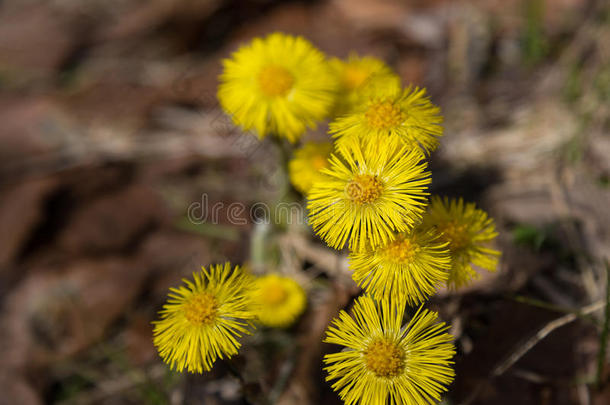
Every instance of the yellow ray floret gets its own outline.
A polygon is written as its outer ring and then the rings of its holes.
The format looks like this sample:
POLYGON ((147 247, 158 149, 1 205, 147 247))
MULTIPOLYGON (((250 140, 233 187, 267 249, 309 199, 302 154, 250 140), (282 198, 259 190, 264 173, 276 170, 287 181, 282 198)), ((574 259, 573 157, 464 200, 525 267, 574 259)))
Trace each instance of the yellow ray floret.
POLYGON ((260 277, 255 280, 255 287, 253 291, 253 303, 260 323, 269 327, 287 327, 293 324, 303 312, 306 306, 307 300, 305 292, 301 286, 296 281, 291 278, 272 274, 260 277))
POLYGON ((473 268, 472 265, 491 271, 496 271, 500 252, 489 247, 489 245, 497 236, 493 219, 489 217, 483 210, 477 209, 474 203, 464 203, 463 199, 452 199, 433 196, 428 211, 424 217, 423 227, 428 228, 436 228, 441 234, 441 239, 448 242, 452 260, 452 265, 447 283, 449 288, 458 288, 468 284, 474 279, 480 277, 473 268))
POLYGON ((367 248, 373 248, 394 239, 394 232, 407 232, 423 213, 427 203, 427 187, 431 181, 420 151, 416 149, 407 149, 404 145, 398 148, 390 143, 384 143, 374 150, 364 150, 357 144, 348 148, 343 160, 334 155, 330 159, 331 167, 321 171, 325 176, 312 187, 308 196, 309 219, 315 232, 332 248, 341 249, 349 240, 349 249, 356 251, 362 251, 367 248))
POLYGON ((366 100, 366 95, 378 88, 388 88, 386 87, 400 88, 400 78, 382 61, 373 57, 361 57, 356 54, 351 54, 346 61, 340 59, 334 58, 330 60, 330 65, 339 82, 339 88, 337 100, 335 107, 334 115, 338 116, 349 112, 366 100))
POLYGON ((352 252, 349 257, 350 267, 353 271, 353 278, 359 286, 376 299, 381 299, 385 296, 395 297, 400 296, 405 298, 410 305, 416 305, 428 299, 448 277, 448 272, 451 267, 451 259, 447 242, 440 240, 439 235, 434 229, 423 231, 418 228, 412 231, 398 235, 395 240, 374 249, 368 249, 362 252, 352 252))
POLYGON ((234 122, 245 130, 255 130, 260 138, 270 134, 285 138, 292 142, 296 141, 308 127, 315 127, 316 122, 326 117, 334 102, 337 83, 323 54, 304 38, 291 36, 280 33, 275 33, 263 38, 257 38, 234 53, 231 58, 223 61, 224 69, 220 77, 218 96, 222 108, 232 116, 234 122))
POLYGON ((323 142, 319 143, 309 142, 304 145, 295 151, 293 156, 288 165, 290 181, 297 190, 306 195, 309 191, 314 183, 322 177, 320 170, 329 166, 328 157, 329 159, 332 149, 332 144, 329 142, 323 142))
POLYGON ((153 342, 163 360, 173 369, 199 373, 210 370, 214 362, 219 358, 230 357, 238 352, 240 343, 236 340, 244 334, 249 334, 248 328, 255 315, 251 311, 250 299, 252 284, 251 277, 244 274, 237 265, 233 270, 228 262, 223 265, 212 265, 208 270, 204 268, 198 273, 194 273, 192 281, 184 279, 184 285, 177 288, 171 288, 167 302, 159 313, 161 319, 154 322, 153 342))
POLYGON ((409 87, 404 89, 389 87, 385 89, 379 87, 369 94, 361 106, 350 113, 337 119, 331 123, 329 132, 337 139, 337 148, 342 151, 349 145, 355 142, 363 142, 365 146, 371 143, 385 142, 389 138, 396 138, 411 147, 419 147, 428 154, 437 148, 439 142, 438 138, 443 134, 442 119, 439 108, 431 103, 424 90, 416 87, 409 87))
POLYGON ((328 329, 325 342, 344 346, 344 350, 324 356, 325 370, 329 373, 327 380, 335 380, 332 387, 347 405, 357 404, 366 405, 421 405, 438 403, 454 377, 452 358, 455 354, 452 336, 446 332, 448 328, 443 322, 437 322, 437 313, 420 308, 407 325, 402 325, 405 308, 405 300, 385 298, 377 302, 368 296, 362 296, 355 301, 351 318, 345 311, 341 311, 328 329))

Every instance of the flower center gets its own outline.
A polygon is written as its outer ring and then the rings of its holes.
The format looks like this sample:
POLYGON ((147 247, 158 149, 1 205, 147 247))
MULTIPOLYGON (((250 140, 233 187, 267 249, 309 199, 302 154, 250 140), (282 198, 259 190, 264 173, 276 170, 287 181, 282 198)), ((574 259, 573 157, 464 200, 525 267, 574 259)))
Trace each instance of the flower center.
POLYGON ((385 247, 383 251, 386 256, 391 260, 396 263, 401 264, 407 264, 411 262, 415 256, 420 250, 420 246, 411 239, 406 237, 402 237, 392 242, 385 247))
POLYGON ((376 340, 369 344, 364 354, 366 365, 366 367, 378 377, 391 378, 400 375, 404 369, 405 365, 405 351, 394 343, 384 339, 382 340, 376 340))
POLYGON ((353 90, 361 87, 368 78, 369 74, 365 71, 356 67, 352 66, 347 66, 344 72, 343 79, 344 86, 349 90, 353 90))
POLYGON ((449 242, 449 246, 450 250, 454 252, 466 247, 469 243, 470 239, 467 231, 468 229, 467 224, 461 224, 456 221, 450 221, 445 223, 438 226, 438 230, 442 232, 442 239, 447 242, 449 242))
POLYGON ((259 73, 258 78, 260 88, 264 94, 271 97, 280 96, 285 96, 294 85, 294 76, 285 68, 274 64, 265 66, 259 73))
POLYGON ((276 280, 271 279, 266 282, 261 288, 260 293, 261 300, 266 304, 273 306, 274 305, 278 305, 284 302, 288 297, 288 293, 286 289, 282 283, 276 280))
POLYGON ((365 116, 370 126, 379 129, 389 129, 400 125, 406 118, 406 113, 403 112, 399 105, 390 101, 384 101, 376 102, 370 105, 365 113, 365 116))
POLYGON ((346 185, 346 193, 349 199, 358 204, 371 203, 377 200, 381 195, 383 191, 383 183, 376 176, 364 174, 362 175, 357 175, 346 185))
POLYGON ((215 298, 209 293, 203 292, 205 293, 200 293, 193 296, 185 303, 183 308, 186 319, 193 324, 200 325, 205 325, 211 323, 216 318, 217 312, 217 303, 215 298))

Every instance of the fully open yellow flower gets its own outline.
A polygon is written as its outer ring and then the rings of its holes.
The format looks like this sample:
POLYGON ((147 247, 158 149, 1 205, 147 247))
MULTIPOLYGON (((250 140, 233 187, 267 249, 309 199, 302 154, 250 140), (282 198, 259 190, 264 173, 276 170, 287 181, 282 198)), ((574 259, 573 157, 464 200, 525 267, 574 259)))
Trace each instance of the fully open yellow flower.
POLYGON ((389 87, 400 88, 400 78, 382 61, 376 58, 370 57, 360 57, 355 54, 351 54, 346 61, 335 58, 331 59, 330 65, 338 79, 339 83, 339 91, 335 111, 336 116, 342 115, 349 112, 366 100, 366 94, 380 87, 384 88, 389 87))
POLYGON ((394 232, 407 232, 423 213, 427 203, 427 187, 431 180, 426 169, 427 165, 418 149, 409 149, 404 146, 398 147, 390 142, 379 145, 375 150, 364 150, 357 144, 348 148, 343 160, 332 154, 330 159, 331 167, 323 170, 324 178, 315 183, 308 196, 309 219, 315 232, 332 248, 341 249, 349 240, 349 249, 356 251, 362 251, 367 248, 373 248, 394 239, 394 232))
POLYGON ((328 157, 329 159, 332 149, 332 144, 329 142, 323 142, 319 143, 309 142, 304 145, 295 151, 293 157, 288 164, 289 176, 292 183, 297 190, 306 195, 309 191, 314 183, 322 177, 320 170, 329 166, 328 157))
POLYGON ((493 220, 482 209, 477 209, 474 203, 464 203, 463 199, 452 199, 433 196, 428 211, 424 217, 423 226, 427 228, 436 228, 441 234, 441 239, 449 242, 449 247, 452 258, 452 265, 447 283, 450 288, 457 288, 466 285, 479 276, 472 266, 476 266, 491 271, 496 270, 500 252, 489 247, 490 242, 494 240, 497 234, 493 220))
POLYGON ((329 67, 324 55, 304 38, 291 36, 280 33, 274 33, 262 39, 257 38, 234 53, 231 58, 223 61, 224 70, 220 77, 218 96, 221 105, 226 112, 232 116, 234 122, 245 130, 254 129, 260 138, 270 134, 286 138, 292 142, 296 141, 308 127, 314 127, 316 122, 325 118, 333 104, 337 85, 336 80, 329 67))
POLYGON ((232 271, 230 263, 221 265, 210 266, 209 270, 202 268, 202 272, 193 274, 193 281, 183 280, 186 285, 170 289, 169 298, 160 313, 160 320, 154 322, 153 341, 164 361, 173 369, 182 372, 185 368, 190 372, 209 371, 217 358, 230 357, 237 353, 240 344, 236 339, 243 334, 249 334, 248 327, 255 316, 250 309, 250 290, 252 286, 251 278, 243 273, 237 265, 232 271))
POLYGON ((273 274, 269 274, 255 279, 255 287, 253 291, 253 304, 259 320, 261 324, 271 327, 287 327, 293 324, 305 309, 307 301, 306 295, 303 289, 296 281, 291 278, 273 274))
POLYGON ((439 142, 438 138, 443 134, 442 119, 439 108, 431 103, 424 90, 416 87, 409 87, 403 90, 392 86, 385 88, 377 88, 369 94, 361 106, 345 116, 339 118, 330 124, 330 132, 337 140, 337 148, 342 151, 351 144, 362 141, 366 145, 386 142, 390 138, 397 138, 410 147, 420 147, 425 153, 429 153, 437 148, 439 142))
POLYGON ((398 235, 395 240, 374 249, 369 249, 362 252, 352 252, 349 257, 354 280, 372 296, 376 299, 381 299, 385 296, 400 296, 405 298, 409 304, 415 305, 424 301, 435 292, 438 286, 447 280, 448 272, 451 267, 451 260, 447 242, 441 241, 437 232, 433 229, 424 232, 417 228, 413 231, 398 235))
POLYGON ((326 380, 336 380, 332 386, 346 404, 379 405, 395 404, 406 405, 417 405, 438 403, 454 377, 451 359, 455 353, 452 336, 446 332, 448 328, 444 323, 437 323, 437 313, 420 308, 407 325, 402 325, 405 308, 405 300, 386 298, 376 302, 370 296, 362 296, 355 301, 352 318, 345 311, 341 311, 338 317, 328 329, 325 342, 344 346, 344 350, 324 356, 325 369, 329 374, 326 380))

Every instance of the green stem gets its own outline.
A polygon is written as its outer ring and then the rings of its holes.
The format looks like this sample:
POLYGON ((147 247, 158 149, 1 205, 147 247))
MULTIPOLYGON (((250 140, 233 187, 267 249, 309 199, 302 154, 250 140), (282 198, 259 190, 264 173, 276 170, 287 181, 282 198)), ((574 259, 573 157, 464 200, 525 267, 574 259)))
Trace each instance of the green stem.
POLYGON ((265 399, 258 399, 257 396, 250 391, 247 383, 241 372, 240 372, 231 359, 225 359, 224 363, 225 363, 230 374, 236 378, 239 382, 243 393, 243 398, 247 404, 255 404, 268 405, 268 401, 265 399))
POLYGON ((575 314, 578 318, 589 321, 597 325, 600 325, 597 321, 593 316, 589 315, 584 315, 579 313, 578 309, 568 308, 556 305, 537 299, 520 295, 514 296, 508 296, 508 298, 520 303, 556 312, 568 314, 575 314))
POLYGON ((296 361, 296 355, 300 349, 299 350, 298 345, 291 350, 288 358, 280 368, 280 373, 277 379, 275 384, 272 388, 269 394, 269 401, 271 404, 275 404, 283 393, 291 375, 294 369, 296 361))
POLYGON ((288 166, 290 161, 292 157, 292 153, 293 145, 287 141, 280 138, 276 136, 272 136, 272 141, 276 146, 279 152, 279 167, 278 169, 282 171, 283 184, 282 185, 282 194, 280 197, 280 201, 290 201, 293 199, 291 186, 288 173, 288 166))
POLYGON ((276 136, 272 136, 272 141, 277 148, 279 157, 277 169, 281 178, 280 191, 278 197, 272 204, 272 222, 276 229, 285 229, 289 223, 285 222, 289 218, 279 217, 275 217, 275 214, 279 212, 285 212, 290 213, 290 208, 291 204, 298 202, 299 199, 291 184, 288 171, 288 166, 292 157, 293 145, 287 141, 276 136), (285 209, 279 209, 277 208, 283 204, 287 204, 285 209))
POLYGON ((244 385, 245 381, 243 377, 237 368, 231 360, 227 358, 224 362, 225 363, 230 374, 232 375, 239 380, 242 385, 244 385))

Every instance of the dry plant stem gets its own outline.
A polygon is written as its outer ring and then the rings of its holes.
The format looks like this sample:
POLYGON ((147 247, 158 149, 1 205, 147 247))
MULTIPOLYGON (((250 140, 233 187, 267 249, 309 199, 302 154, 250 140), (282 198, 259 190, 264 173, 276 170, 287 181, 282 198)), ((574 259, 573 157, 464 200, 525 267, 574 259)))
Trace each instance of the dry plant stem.
POLYGON ((68 400, 58 402, 65 405, 77 403, 80 404, 90 404, 102 402, 106 399, 132 389, 143 384, 148 380, 153 381, 160 381, 167 370, 165 364, 160 364, 154 366, 147 371, 135 370, 125 373, 117 378, 102 381, 93 389, 84 391, 68 400))
POLYGON ((325 345, 322 341, 328 324, 341 308, 345 307, 351 298, 350 292, 340 283, 335 282, 333 290, 324 296, 324 300, 314 307, 308 315, 308 319, 302 322, 303 327, 299 341, 300 350, 297 354, 297 358, 288 383, 278 399, 277 405, 287 405, 316 403, 313 399, 318 395, 318 388, 311 377, 314 373, 313 370, 319 368, 325 345))
MULTIPOLYGON (((511 367, 520 359, 532 348, 554 330, 584 316, 592 313, 606 306, 606 300, 600 300, 575 312, 565 315, 550 322, 540 329, 523 344, 519 346, 503 361, 496 366, 491 373, 491 377, 499 377, 511 367)), ((490 380, 486 379, 477 385, 472 391, 469 397, 460 403, 460 405, 468 405, 474 402, 487 384, 490 384, 490 380)))
POLYGON ((334 278, 345 279, 350 280, 351 285, 351 277, 347 263, 347 258, 345 255, 332 250, 321 247, 317 244, 312 242, 304 235, 296 233, 291 233, 284 236, 287 245, 291 246, 297 256, 312 263, 316 267, 323 270, 326 274, 334 278))
POLYGON ((601 300, 597 302, 581 309, 579 312, 571 313, 556 319, 550 322, 540 329, 523 344, 516 348, 516 350, 511 353, 508 358, 495 367, 492 373, 492 376, 496 377, 501 375, 512 366, 528 352, 533 347, 553 331, 558 328, 567 324, 568 324, 582 316, 592 313, 604 307, 606 304, 606 300, 601 300))
POLYGON ((605 263, 606 275, 606 284, 605 307, 604 318, 602 332, 600 336, 600 347, 598 357, 596 380, 596 385, 598 389, 602 387, 604 382, 603 379, 604 369, 606 358, 608 338, 610 327, 610 262, 606 261, 605 263))

